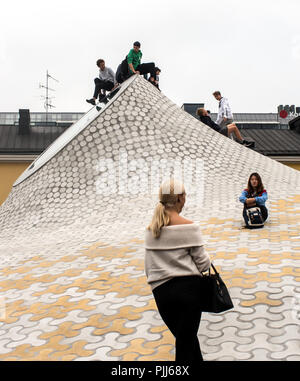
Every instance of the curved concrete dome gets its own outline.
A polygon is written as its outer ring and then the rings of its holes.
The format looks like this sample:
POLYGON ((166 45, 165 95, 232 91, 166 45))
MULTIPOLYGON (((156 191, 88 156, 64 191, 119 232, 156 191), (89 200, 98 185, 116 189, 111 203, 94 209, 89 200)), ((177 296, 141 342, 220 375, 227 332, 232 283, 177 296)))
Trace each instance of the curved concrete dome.
POLYGON ((200 223, 209 254, 219 269, 230 290, 235 306, 233 310, 217 315, 204 313, 199 331, 200 344, 205 360, 256 360, 299 359, 299 281, 300 173, 241 145, 217 133, 186 113, 140 76, 134 76, 124 83, 121 89, 99 114, 94 107, 81 121, 72 126, 53 143, 16 182, 8 198, 0 208, 0 300, 2 304, 2 321, 0 313, 0 359, 81 360, 174 360, 174 339, 160 318, 144 273, 144 230, 150 221, 158 199, 157 193, 161 181, 168 176, 169 170, 178 177, 182 172, 188 199, 181 215, 200 223), (259 172, 268 193, 269 217, 263 229, 252 231, 242 229, 242 205, 238 200, 241 190, 245 188, 250 172, 259 172))

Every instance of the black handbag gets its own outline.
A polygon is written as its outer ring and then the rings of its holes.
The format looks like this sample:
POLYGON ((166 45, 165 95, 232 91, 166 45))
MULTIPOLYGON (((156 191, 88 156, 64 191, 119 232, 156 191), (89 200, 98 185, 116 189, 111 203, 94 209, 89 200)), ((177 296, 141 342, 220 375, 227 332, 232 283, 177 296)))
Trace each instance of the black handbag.
POLYGON ((205 312, 209 312, 218 313, 228 310, 234 307, 229 293, 226 286, 221 277, 212 263, 210 264, 214 271, 214 274, 211 273, 211 268, 209 268, 208 274, 202 274, 202 282, 203 282, 201 290, 202 291, 201 298, 201 310, 205 312))

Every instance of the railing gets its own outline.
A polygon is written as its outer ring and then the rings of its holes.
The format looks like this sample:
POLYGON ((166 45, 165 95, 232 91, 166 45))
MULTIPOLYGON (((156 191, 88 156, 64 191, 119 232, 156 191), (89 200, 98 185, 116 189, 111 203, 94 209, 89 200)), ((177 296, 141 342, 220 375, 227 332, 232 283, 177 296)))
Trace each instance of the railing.
MULTIPOLYGON (((48 115, 46 118, 46 113, 32 112, 31 111, 30 116, 31 123, 35 123, 37 125, 45 125, 46 121, 51 122, 68 122, 73 123, 80 119, 85 113, 72 113, 74 112, 66 113, 48 113, 48 115)), ((0 125, 15 125, 19 123, 19 113, 15 112, 8 113, 0 112, 0 125)))

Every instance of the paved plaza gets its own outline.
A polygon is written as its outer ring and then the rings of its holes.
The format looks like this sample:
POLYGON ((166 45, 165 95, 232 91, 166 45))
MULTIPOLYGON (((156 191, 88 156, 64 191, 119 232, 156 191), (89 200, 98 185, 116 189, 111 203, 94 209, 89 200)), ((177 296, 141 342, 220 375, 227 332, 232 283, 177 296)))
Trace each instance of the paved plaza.
POLYGON ((188 170, 191 178, 199 178, 199 188, 187 190, 187 201, 181 215, 200 224, 206 249, 228 287, 234 303, 234 309, 220 314, 203 313, 198 335, 204 360, 300 360, 300 172, 236 143, 204 125, 181 109, 140 76, 133 76, 123 84, 121 90, 99 113, 92 109, 85 118, 72 126, 58 138, 59 142, 46 150, 36 161, 36 165, 23 174, 0 209, 0 360, 149 360, 174 360, 174 338, 161 319, 144 273, 144 232, 152 217, 159 195, 148 192, 130 192, 137 180, 145 185, 155 177, 151 171, 141 174, 137 158, 150 165, 156 160, 162 164, 186 158, 196 165, 188 170), (243 229, 242 206, 238 198, 252 172, 259 173, 268 192, 269 217, 263 229, 251 230, 243 229), (120 160, 120 151, 128 156, 121 156, 129 165, 116 173, 104 165, 106 159, 120 160), (105 183, 115 176, 120 184, 125 184, 125 174, 128 188, 105 193, 105 183))

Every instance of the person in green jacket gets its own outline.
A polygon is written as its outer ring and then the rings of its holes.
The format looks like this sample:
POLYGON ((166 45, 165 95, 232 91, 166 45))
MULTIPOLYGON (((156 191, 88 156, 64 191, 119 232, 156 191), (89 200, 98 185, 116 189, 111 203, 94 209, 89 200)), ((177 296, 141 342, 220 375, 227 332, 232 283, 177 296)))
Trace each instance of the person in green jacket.
POLYGON ((133 45, 133 49, 131 49, 127 56, 127 61, 129 69, 129 73, 130 75, 135 74, 146 74, 150 73, 150 77, 149 80, 152 84, 156 85, 155 81, 156 75, 155 69, 155 65, 153 62, 149 63, 141 63, 142 53, 140 49, 141 45, 140 42, 136 41, 133 45))

